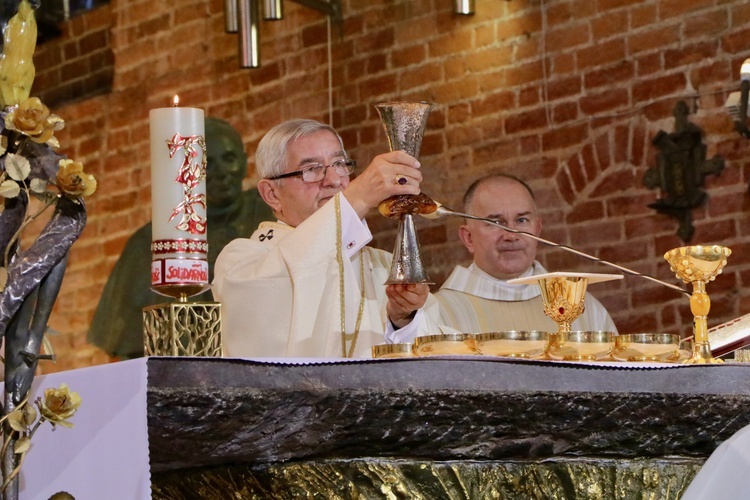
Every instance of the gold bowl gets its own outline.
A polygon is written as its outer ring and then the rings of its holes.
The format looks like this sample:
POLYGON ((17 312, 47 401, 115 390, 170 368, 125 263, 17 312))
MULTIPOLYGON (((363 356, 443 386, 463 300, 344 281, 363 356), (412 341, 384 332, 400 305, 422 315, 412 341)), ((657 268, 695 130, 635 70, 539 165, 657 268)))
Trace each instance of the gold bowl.
POLYGON ((622 361, 643 361, 666 362, 676 362, 680 357, 680 336, 677 334, 655 333, 638 333, 634 334, 626 334, 617 336, 615 340, 615 346, 612 352, 612 356, 615 360, 622 361))
POLYGON ((478 352, 483 355, 528 358, 539 356, 543 353, 550 334, 542 331, 498 331, 496 332, 491 332, 475 334, 476 347, 478 352))
POLYGON ((550 358, 554 360, 575 361, 603 361, 609 359, 610 352, 614 346, 615 339, 616 335, 612 332, 604 331, 573 331, 560 333, 551 336, 547 352, 550 358))
POLYGON ((392 344, 383 344, 372 346, 372 358, 397 358, 414 357, 413 348, 413 343, 394 343, 392 344))
POLYGON ((414 341, 414 351, 417 356, 458 355, 470 355, 477 354, 475 339, 474 334, 466 333, 452 333, 448 334, 433 335, 417 337, 414 341))

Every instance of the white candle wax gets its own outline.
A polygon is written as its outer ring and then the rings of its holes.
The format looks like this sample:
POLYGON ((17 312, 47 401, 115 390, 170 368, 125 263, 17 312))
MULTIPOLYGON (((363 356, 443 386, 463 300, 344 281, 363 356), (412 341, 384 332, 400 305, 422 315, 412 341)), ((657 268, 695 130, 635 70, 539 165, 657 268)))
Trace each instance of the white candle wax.
POLYGON ((206 219, 205 151, 204 110, 196 108, 171 107, 150 110, 150 133, 152 184, 152 285, 199 283, 208 283, 206 219))

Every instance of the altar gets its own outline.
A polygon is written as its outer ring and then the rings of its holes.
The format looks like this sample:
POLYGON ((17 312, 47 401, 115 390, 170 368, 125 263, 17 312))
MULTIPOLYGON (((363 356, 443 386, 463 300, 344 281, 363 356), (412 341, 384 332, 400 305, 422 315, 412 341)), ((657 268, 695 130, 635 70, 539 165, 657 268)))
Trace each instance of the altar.
POLYGON ((80 500, 91 498, 201 498, 290 498, 302 495, 314 498, 679 498, 709 455, 724 441, 750 422, 750 364, 694 365, 548 362, 475 356, 372 360, 335 360, 184 358, 147 358, 37 377, 34 392, 65 382, 84 400, 71 429, 39 430, 22 469, 21 498, 47 498, 57 491, 67 491, 80 500))

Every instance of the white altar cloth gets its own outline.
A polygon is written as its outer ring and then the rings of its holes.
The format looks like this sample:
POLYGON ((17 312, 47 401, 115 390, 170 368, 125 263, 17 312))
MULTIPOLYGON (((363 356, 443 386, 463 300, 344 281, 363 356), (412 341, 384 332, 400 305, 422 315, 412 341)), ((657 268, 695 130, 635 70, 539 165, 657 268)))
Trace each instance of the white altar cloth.
POLYGON ((146 401, 147 385, 147 366, 145 358, 39 376, 33 381, 31 401, 42 395, 45 389, 65 383, 82 398, 81 407, 70 420, 74 428, 57 426, 54 431, 48 421, 43 423, 32 439, 32 445, 21 468, 19 496, 21 500, 47 499, 57 492, 66 491, 79 500, 138 500, 151 498, 146 401))

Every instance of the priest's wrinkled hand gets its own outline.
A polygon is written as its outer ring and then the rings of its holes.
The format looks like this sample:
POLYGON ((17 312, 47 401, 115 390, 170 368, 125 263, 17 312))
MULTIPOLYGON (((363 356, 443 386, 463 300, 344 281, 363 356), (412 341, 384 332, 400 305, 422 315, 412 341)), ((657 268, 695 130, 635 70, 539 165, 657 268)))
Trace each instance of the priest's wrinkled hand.
POLYGON ((429 286, 425 284, 396 284, 386 286, 386 294, 388 298, 386 309, 389 319, 396 328, 401 328, 409 324, 414 317, 418 309, 422 307, 425 303, 429 294, 429 286))
POLYGON ((376 156, 363 172, 358 174, 344 190, 344 195, 360 217, 364 218, 371 209, 377 208, 381 201, 392 196, 401 195, 417 195, 421 192, 419 185, 422 179, 419 161, 403 151, 394 151, 376 156))

